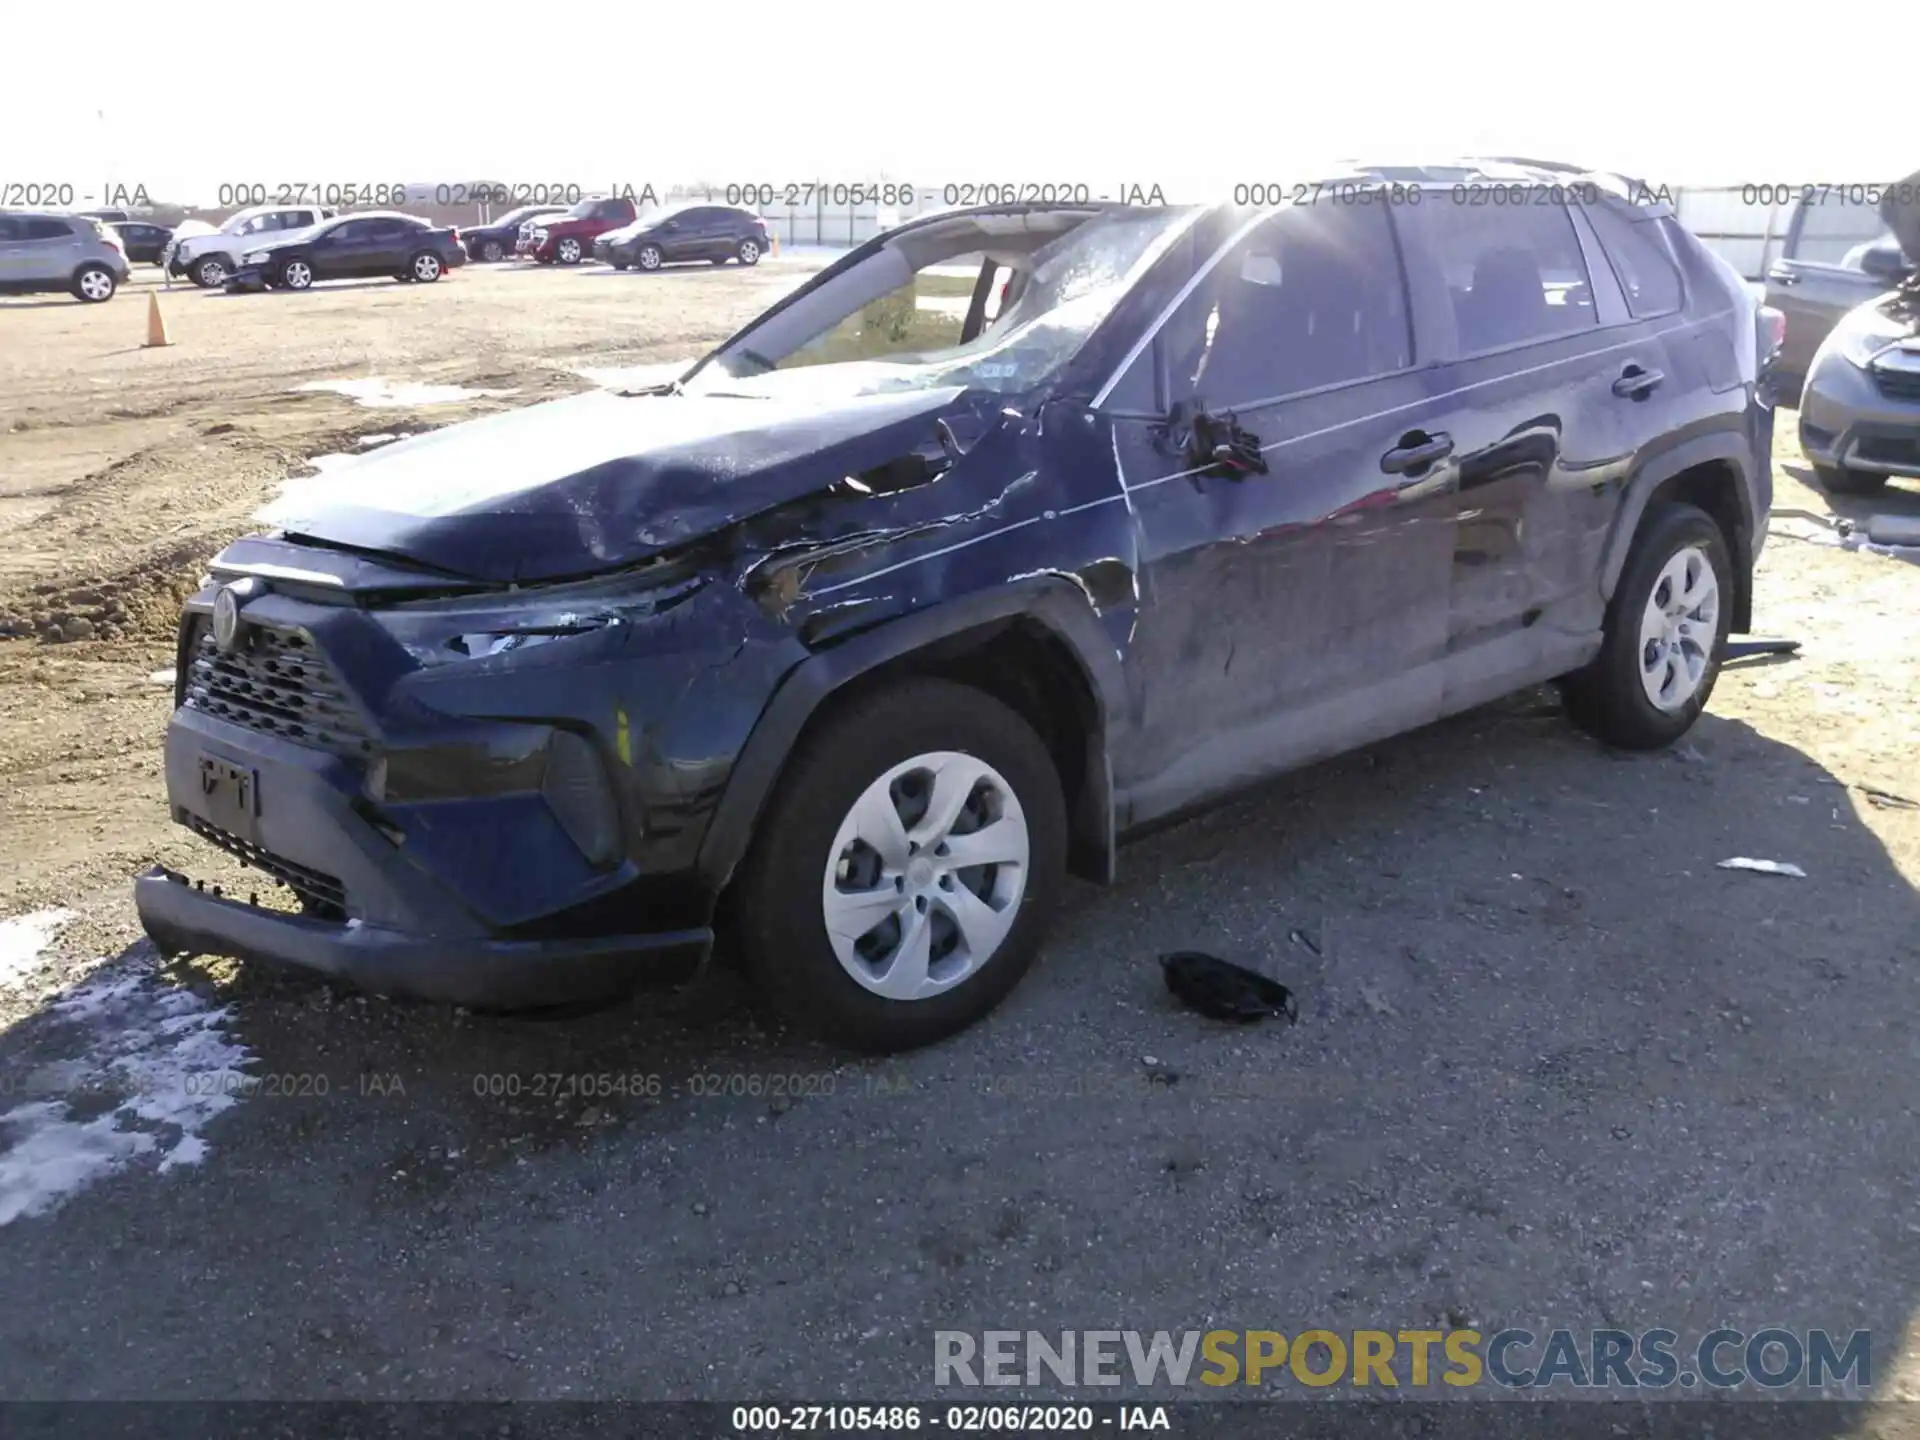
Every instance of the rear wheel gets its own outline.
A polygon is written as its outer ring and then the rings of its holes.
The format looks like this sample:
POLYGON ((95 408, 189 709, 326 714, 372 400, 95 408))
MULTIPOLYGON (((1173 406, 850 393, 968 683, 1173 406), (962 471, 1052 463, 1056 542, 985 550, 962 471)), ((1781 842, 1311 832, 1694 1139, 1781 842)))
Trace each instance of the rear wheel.
POLYGON ((1063 881, 1066 840, 1065 807, 1058 776, 1046 748, 1028 724, 1001 702, 972 687, 930 679, 912 681, 854 702, 802 742, 764 816, 727 911, 750 975, 775 1008, 804 1030, 833 1043, 868 1051, 904 1050, 937 1041, 969 1025, 998 1005, 1030 967, 1063 881))
POLYGON ((736 253, 741 264, 745 266, 752 266, 757 264, 761 254, 761 248, 756 240, 750 238, 740 241, 736 253))
POLYGON ((1815 474, 1822 487, 1831 494, 1851 496, 1869 496, 1878 494, 1886 488, 1889 477, 1884 474, 1863 471, 1842 466, 1814 465, 1815 474))
POLYGON ((118 282, 110 270, 101 265, 91 264, 82 267, 74 276, 71 292, 81 301, 89 303, 100 303, 112 298, 116 291, 118 282))
POLYGON ((413 280, 422 283, 432 283, 438 280, 444 272, 440 258, 431 251, 422 250, 414 254, 409 261, 409 277, 413 280))
POLYGON ((1577 725, 1606 743, 1625 749, 1656 749, 1674 742, 1692 726, 1711 694, 1724 653, 1733 597, 1733 571, 1724 535, 1710 516, 1691 504, 1669 502, 1646 513, 1609 606, 1603 646, 1590 665, 1561 682, 1568 713, 1577 725))

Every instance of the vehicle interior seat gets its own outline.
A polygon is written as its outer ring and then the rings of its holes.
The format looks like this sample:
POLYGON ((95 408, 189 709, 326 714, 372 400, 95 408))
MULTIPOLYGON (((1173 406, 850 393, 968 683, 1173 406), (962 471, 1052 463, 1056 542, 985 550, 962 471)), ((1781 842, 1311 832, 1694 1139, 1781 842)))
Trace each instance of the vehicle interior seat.
POLYGON ((1557 329, 1547 311, 1547 301, 1538 263, 1529 251, 1511 246, 1485 251, 1476 262, 1471 286, 1456 314, 1463 349, 1470 353, 1513 343, 1557 329))

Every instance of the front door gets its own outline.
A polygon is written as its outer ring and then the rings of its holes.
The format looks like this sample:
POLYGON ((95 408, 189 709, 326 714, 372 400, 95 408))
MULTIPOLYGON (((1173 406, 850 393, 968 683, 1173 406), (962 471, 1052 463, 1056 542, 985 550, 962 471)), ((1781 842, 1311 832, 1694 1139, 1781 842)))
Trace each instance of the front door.
POLYGON ((1459 473, 1448 412, 1433 399, 1433 377, 1416 352, 1405 283, 1388 206, 1376 203, 1293 206, 1260 221, 1230 247, 1176 310, 1135 364, 1153 367, 1151 388, 1128 379, 1116 394, 1152 397, 1153 418, 1114 414, 1117 458, 1141 540, 1142 614, 1127 658, 1133 742, 1115 774, 1133 825, 1171 813, 1266 775, 1394 733, 1433 717, 1440 705, 1459 473), (1211 465, 1189 438, 1194 412, 1219 423, 1231 414, 1245 454, 1259 453, 1266 472, 1211 465))

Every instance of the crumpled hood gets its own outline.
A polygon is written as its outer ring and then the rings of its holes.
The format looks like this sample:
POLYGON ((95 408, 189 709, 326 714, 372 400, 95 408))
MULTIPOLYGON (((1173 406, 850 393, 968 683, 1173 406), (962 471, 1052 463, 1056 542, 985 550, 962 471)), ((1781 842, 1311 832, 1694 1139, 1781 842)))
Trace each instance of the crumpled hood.
POLYGON ((599 390, 414 436, 292 484, 257 518, 295 536, 408 558, 436 569, 495 583, 552 581, 636 563, 933 442, 935 419, 967 408, 963 389, 947 388, 845 398, 823 405, 817 393, 772 399, 677 395, 625 397, 599 390))
POLYGON ((1920 266, 1920 170, 1885 188, 1880 206, 1881 217, 1893 232, 1908 260, 1920 266))

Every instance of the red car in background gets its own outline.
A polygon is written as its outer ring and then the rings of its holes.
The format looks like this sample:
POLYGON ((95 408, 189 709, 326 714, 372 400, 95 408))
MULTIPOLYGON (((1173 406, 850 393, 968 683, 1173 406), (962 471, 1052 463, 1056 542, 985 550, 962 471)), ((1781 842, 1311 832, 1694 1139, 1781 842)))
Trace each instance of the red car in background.
POLYGON ((577 264, 591 255, 594 240, 602 234, 633 222, 638 214, 634 200, 623 198, 583 199, 562 215, 532 218, 523 224, 515 248, 516 255, 543 263, 577 264))

